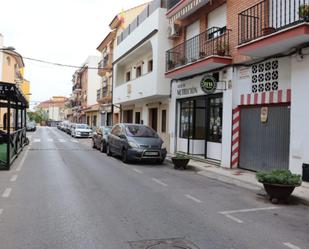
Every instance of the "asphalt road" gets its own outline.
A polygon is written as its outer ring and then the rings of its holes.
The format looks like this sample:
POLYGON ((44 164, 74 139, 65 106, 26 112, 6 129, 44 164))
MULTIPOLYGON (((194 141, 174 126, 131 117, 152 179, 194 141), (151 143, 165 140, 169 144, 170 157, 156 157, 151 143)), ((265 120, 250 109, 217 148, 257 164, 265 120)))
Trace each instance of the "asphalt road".
POLYGON ((275 249, 280 248, 305 249, 309 248, 309 208, 297 203, 290 205, 273 205, 252 191, 197 175, 194 171, 177 171, 168 165, 134 164, 123 164, 118 158, 111 158, 91 148, 89 139, 74 139, 54 128, 39 128, 37 132, 31 134, 31 143, 14 164, 10 172, 0 171, 0 249, 86 249, 90 248, 115 249, 170 249, 174 248, 227 249, 275 249))

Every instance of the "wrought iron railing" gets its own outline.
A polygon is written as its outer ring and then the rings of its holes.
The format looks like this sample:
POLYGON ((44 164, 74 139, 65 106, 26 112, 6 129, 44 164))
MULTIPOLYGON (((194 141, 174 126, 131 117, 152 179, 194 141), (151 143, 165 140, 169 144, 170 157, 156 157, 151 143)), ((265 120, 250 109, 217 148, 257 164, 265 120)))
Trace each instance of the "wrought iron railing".
POLYGON ((230 31, 224 27, 223 28, 213 27, 198 35, 171 49, 166 52, 166 72, 182 66, 207 58, 207 57, 216 55, 219 56, 229 56, 229 39, 230 31))
POLYGON ((112 54, 107 54, 98 64, 99 70, 101 69, 108 68, 112 67, 112 54))
POLYGON ((97 90, 97 101, 101 100, 106 97, 110 97, 111 95, 111 91, 109 87, 107 86, 104 87, 97 90))
POLYGON ((309 21, 309 0, 264 0, 240 13, 238 17, 239 21, 239 27, 238 34, 239 32, 238 43, 243 44, 264 36, 269 35, 273 33, 283 29, 300 23, 309 21))
POLYGON ((73 93, 75 90, 81 90, 81 85, 79 84, 75 84, 72 88, 73 93))

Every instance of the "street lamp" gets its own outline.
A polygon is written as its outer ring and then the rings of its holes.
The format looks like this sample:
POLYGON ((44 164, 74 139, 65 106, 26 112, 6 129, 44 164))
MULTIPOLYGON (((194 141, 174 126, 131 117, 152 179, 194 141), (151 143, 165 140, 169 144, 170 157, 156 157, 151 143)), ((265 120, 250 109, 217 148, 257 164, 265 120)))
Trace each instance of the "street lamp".
POLYGON ((15 48, 11 46, 7 47, 0 48, 0 51, 15 51, 15 48))

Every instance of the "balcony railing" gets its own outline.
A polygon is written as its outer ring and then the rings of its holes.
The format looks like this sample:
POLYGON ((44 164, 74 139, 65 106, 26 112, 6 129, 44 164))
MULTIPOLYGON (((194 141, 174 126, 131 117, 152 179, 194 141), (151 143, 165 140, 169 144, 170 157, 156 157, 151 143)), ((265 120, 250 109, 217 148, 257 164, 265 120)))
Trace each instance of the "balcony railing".
POLYGON ((149 3, 145 9, 129 24, 127 28, 123 30, 123 31, 117 38, 117 45, 118 45, 127 37, 140 25, 154 12, 159 8, 164 7, 166 5, 164 0, 153 0, 153 1, 149 3))
POLYGON ((101 88, 97 90, 97 101, 103 100, 102 99, 107 97, 111 97, 111 91, 108 86, 101 88))
POLYGON ((75 90, 81 90, 81 85, 79 84, 75 84, 72 88, 73 93, 75 90))
POLYGON ((102 69, 107 67, 111 67, 112 63, 112 54, 107 54, 98 64, 99 68, 102 69))
POLYGON ((183 0, 168 0, 167 3, 167 10, 170 10, 171 9, 180 2, 183 0))
POLYGON ((198 35, 188 40, 181 44, 166 52, 166 72, 174 69, 197 61, 202 60, 210 56, 229 56, 229 40, 230 30, 223 28, 213 27, 198 35))
POLYGON ((264 36, 269 35, 282 29, 290 27, 297 24, 309 21, 309 0, 265 0, 247 9, 239 14, 239 36, 238 41, 240 45, 251 41, 264 36))

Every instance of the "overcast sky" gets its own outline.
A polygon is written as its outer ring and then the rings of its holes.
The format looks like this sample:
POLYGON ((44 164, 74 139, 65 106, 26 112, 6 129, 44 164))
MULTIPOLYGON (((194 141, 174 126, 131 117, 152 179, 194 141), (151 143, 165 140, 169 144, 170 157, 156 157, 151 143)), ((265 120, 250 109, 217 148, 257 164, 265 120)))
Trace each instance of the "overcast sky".
MULTIPOLYGON (((1 0, 0 3, 1 12, 0 17, 0 32, 4 37, 4 46, 14 46, 17 52, 21 53, 23 56, 66 64, 70 64, 79 66, 86 59, 88 55, 99 55, 96 49, 99 44, 108 33, 109 29, 108 25, 115 15, 123 9, 130 8, 149 1, 150 0, 1 0)), ((55 95, 69 96, 72 87, 71 78, 75 70, 66 68, 53 66, 25 60, 25 78, 31 81, 31 101, 38 101, 46 100, 55 95)))

